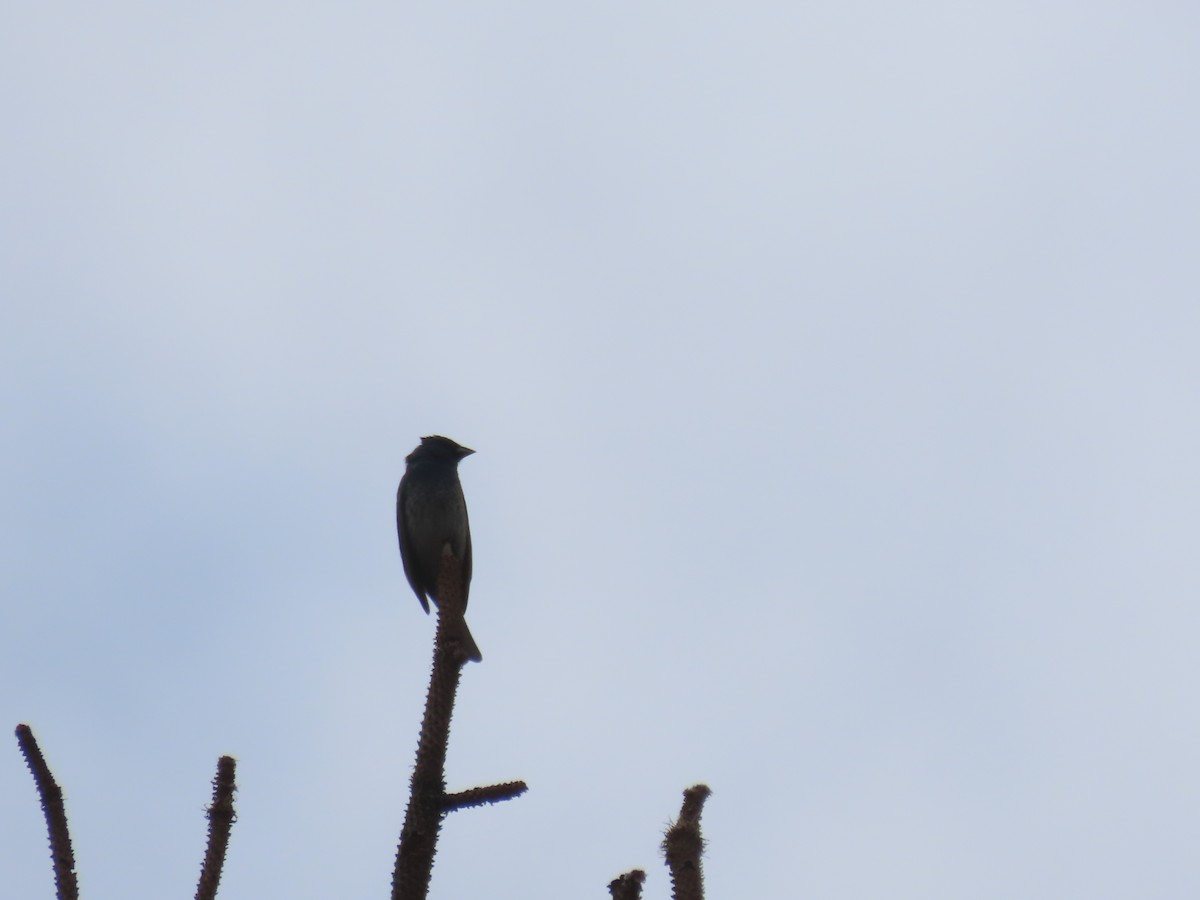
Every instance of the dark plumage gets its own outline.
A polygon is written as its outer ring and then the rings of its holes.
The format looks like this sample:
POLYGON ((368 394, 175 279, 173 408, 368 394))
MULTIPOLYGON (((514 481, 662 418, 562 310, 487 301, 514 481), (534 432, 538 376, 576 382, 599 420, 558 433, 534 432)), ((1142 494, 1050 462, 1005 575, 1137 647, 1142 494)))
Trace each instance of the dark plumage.
MULTIPOLYGON (((443 548, 448 544, 453 558, 460 567, 464 611, 472 573, 472 549, 467 509, 457 469, 459 461, 474 452, 443 436, 427 436, 406 458, 407 466, 397 492, 397 526, 400 550, 405 573, 412 588, 428 614, 428 598, 437 603, 438 578, 443 558, 443 548)), ((481 661, 481 653, 463 619, 461 632, 456 635, 469 659, 481 661)))

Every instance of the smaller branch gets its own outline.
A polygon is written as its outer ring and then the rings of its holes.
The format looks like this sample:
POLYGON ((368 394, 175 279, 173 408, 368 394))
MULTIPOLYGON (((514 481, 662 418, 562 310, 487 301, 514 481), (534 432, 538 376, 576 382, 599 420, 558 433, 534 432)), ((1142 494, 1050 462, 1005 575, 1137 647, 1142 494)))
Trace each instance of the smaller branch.
POLYGON ((236 790, 235 776, 236 760, 229 756, 223 756, 218 759, 217 771, 213 781, 213 801, 207 812, 209 823, 207 847, 196 894, 196 900, 215 900, 223 868, 232 826, 236 819, 233 797, 236 790))
POLYGON ((28 725, 19 724, 15 731, 20 749, 35 780, 47 825, 58 900, 78 900, 78 887, 73 854, 61 788, 56 782, 28 725))
POLYGON ((699 784, 685 790, 679 819, 668 828, 662 846, 671 875, 674 900, 703 900, 703 884, 701 860, 704 844, 700 829, 700 818, 703 806, 712 791, 705 785, 699 784))
POLYGON ((497 803, 515 798, 526 792, 528 788, 524 781, 511 782, 473 788, 467 790, 446 794, 443 800, 443 811, 447 813, 460 809, 497 803))
POLYGON ((642 887, 646 877, 645 871, 636 869, 623 874, 609 883, 608 888, 613 900, 640 900, 642 887))

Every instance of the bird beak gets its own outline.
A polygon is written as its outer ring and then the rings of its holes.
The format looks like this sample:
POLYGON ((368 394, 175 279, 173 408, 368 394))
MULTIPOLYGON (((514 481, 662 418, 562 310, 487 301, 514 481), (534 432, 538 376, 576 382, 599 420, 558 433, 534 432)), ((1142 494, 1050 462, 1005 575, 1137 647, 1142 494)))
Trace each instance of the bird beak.
POLYGON ((460 456, 464 458, 475 453, 476 451, 472 449, 464 447, 461 447, 460 456))

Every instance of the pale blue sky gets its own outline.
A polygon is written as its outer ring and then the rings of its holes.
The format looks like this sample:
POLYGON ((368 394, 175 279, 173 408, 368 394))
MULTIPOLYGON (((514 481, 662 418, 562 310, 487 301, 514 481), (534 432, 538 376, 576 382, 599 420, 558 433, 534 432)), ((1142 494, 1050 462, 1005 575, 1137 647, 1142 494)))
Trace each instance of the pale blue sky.
MULTIPOLYGON (((1195 897, 1200 826, 1196 539, 1200 507, 1200 176, 1200 16, 1191 5, 1165 3, 292 4, 13 6, 0 39, 0 301, 3 631, 0 635, 0 722, 31 724, 66 791, 85 894, 150 899, 193 892, 216 756, 239 758, 239 811, 221 897, 386 898, 434 632, 402 577, 391 509, 404 458, 423 433, 443 433, 479 451, 462 465, 477 555, 469 618, 486 660, 465 672, 449 761, 451 788, 523 777, 532 791, 518 802, 453 816, 443 832, 432 896, 590 897, 627 868, 648 868, 647 899, 669 895, 656 844, 686 785, 706 781, 711 897, 932 898, 1195 897)), ((0 872, 13 897, 52 896, 51 871, 34 790, 12 740, 0 769, 0 872)))

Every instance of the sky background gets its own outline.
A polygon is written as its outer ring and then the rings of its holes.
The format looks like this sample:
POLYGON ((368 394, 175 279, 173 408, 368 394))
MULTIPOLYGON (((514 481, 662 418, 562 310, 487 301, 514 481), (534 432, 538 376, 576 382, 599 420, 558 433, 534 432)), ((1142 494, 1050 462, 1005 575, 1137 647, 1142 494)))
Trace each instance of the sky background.
MULTIPOLYGON (((404 580, 394 533, 394 488, 420 435, 441 432, 479 451, 461 466, 476 545, 469 621, 486 660, 465 670, 447 764, 450 788, 525 778, 531 792, 500 807, 456 813, 443 828, 432 897, 601 897, 619 872, 647 868, 647 900, 670 895, 657 845, 688 784, 708 783, 706 876, 712 898, 1183 898, 1200 894, 1199 568, 1200 461, 1200 8, 1188 3, 246 3, 10 4, 0 38, 0 405, 1 720, 30 723, 66 793, 84 895, 153 900, 193 895, 216 757, 238 758, 238 812, 221 897, 386 898, 424 697, 433 629, 404 580)), ((51 867, 34 787, 12 738, 0 759, 0 876, 12 898, 52 897, 51 867)))

